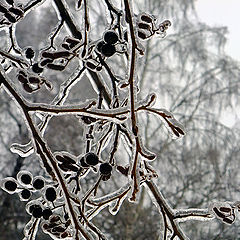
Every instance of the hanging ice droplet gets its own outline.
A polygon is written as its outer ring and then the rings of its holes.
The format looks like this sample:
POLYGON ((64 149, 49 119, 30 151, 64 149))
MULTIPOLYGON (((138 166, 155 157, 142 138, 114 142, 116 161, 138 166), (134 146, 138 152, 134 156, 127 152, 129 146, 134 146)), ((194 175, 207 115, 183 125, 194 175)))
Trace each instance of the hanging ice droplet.
POLYGON ((29 143, 25 144, 13 143, 10 148, 11 152, 16 153, 20 156, 23 157, 27 157, 34 153, 34 149, 32 145, 32 144, 31 140, 29 143))

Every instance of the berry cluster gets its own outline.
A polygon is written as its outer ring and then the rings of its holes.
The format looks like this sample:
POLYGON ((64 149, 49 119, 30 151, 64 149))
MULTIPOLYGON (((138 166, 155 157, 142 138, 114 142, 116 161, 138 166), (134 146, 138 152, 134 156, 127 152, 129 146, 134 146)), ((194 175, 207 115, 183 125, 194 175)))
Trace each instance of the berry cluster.
POLYGON ((61 47, 67 50, 74 50, 74 48, 76 48, 79 44, 80 43, 79 39, 73 38, 68 36, 68 37, 65 38, 64 41, 61 46, 63 46, 61 47))
POLYGON ((30 215, 31 215, 35 218, 41 218, 41 217, 46 220, 48 220, 53 213, 51 209, 50 208, 46 208, 42 207, 40 203, 36 204, 38 203, 30 203, 28 207, 28 211, 30 215))
POLYGON ((137 27, 138 27, 137 33, 138 37, 142 40, 145 40, 151 38, 155 33, 160 35, 161 37, 165 37, 166 33, 166 31, 171 24, 172 23, 168 20, 165 20, 165 21, 161 23, 157 26, 156 21, 157 19, 153 16, 149 14, 145 13, 142 13, 138 15, 137 27))
POLYGON ((11 6, 7 6, 0 4, 0 13, 3 13, 3 18, 7 23, 8 25, 11 24, 15 23, 20 19, 23 17, 24 13, 22 5, 17 6, 19 7, 12 6, 14 5, 14 1, 10 0, 6 0, 6 2, 11 6))
POLYGON ((53 52, 47 51, 43 51, 41 55, 41 59, 40 63, 41 67, 42 67, 46 66, 47 68, 58 71, 63 71, 65 68, 69 59, 68 59, 72 54, 71 52, 64 50, 62 51, 53 52))
POLYGON ((55 158, 57 159, 59 168, 64 172, 66 173, 69 172, 78 172, 79 168, 79 167, 76 162, 76 157, 73 156, 66 152, 58 152, 56 153, 55 154, 55 158))
MULTIPOLYGON (((43 78, 37 75, 30 75, 26 72, 22 70, 20 70, 17 75, 17 77, 18 81, 22 84, 23 88, 26 92, 31 93, 36 91, 40 89, 41 85, 45 84, 46 87, 50 89, 52 88, 52 84, 43 78)), ((34 63, 32 67, 36 66, 34 63)))
POLYGON ((68 229, 69 224, 70 226, 70 221, 63 222, 59 216, 57 215, 52 215, 48 220, 42 224, 42 227, 43 231, 51 236, 55 239, 56 237, 59 239, 64 239, 72 236, 69 230, 68 229))
POLYGON ((18 193, 19 196, 22 201, 28 201, 31 197, 33 192, 43 189, 45 186, 45 180, 43 177, 39 176, 33 177, 31 173, 23 170, 24 171, 20 171, 17 175, 17 179, 10 177, 4 178, 1 185, 2 189, 11 194, 16 193, 18 193))
MULTIPOLYGON (((91 152, 87 152, 80 160, 80 163, 82 168, 87 168, 96 166, 100 161, 99 162, 99 158, 95 153, 91 152)), ((110 178, 112 170, 112 166, 108 163, 101 163, 99 169, 100 174, 103 176, 102 180, 108 180, 110 178)))
POLYGON ((92 166, 96 166, 99 162, 99 158, 96 154, 92 152, 89 152, 85 154, 80 160, 80 164, 82 168, 88 168, 92 166))
POLYGON ((103 40, 99 42, 98 43, 96 46, 96 50, 104 56, 106 57, 110 57, 114 55, 116 53, 116 49, 115 44, 119 41, 119 37, 117 33, 115 31, 111 30, 107 31, 106 31, 103 36, 103 40))

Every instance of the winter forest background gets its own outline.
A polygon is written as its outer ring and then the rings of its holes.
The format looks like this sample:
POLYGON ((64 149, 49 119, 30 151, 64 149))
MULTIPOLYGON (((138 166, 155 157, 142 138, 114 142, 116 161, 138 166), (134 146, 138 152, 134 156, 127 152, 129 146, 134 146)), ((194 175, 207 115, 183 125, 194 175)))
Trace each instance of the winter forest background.
POLYGON ((239 145, 240 135, 238 123, 230 129, 221 123, 221 117, 226 108, 233 111, 239 102, 240 64, 225 53, 227 27, 211 27, 199 21, 193 0, 144 0, 138 1, 114 0, 50 0, 22 1, 1 0, 0 5, 0 153, 0 173, 1 185, 4 191, 6 179, 16 179, 18 186, 13 194, 0 190, 0 240, 13 239, 52 239, 120 239, 124 240, 181 239, 238 239, 240 235, 238 214, 240 196, 239 191, 239 145), (53 215, 60 216, 56 231, 45 227, 49 220, 32 216, 29 209, 32 202, 40 204, 43 209, 51 209, 53 215), (118 40, 112 44, 118 53, 103 52, 105 47, 97 48, 98 43, 103 41, 105 31, 109 30, 117 32, 118 40), (41 175, 46 185, 42 191, 36 191, 31 184, 22 184, 20 180, 22 173, 30 173, 31 179, 41 175), (100 160, 95 166, 86 166, 86 152, 94 152, 100 160), (48 186, 52 186, 57 192, 57 199, 49 202, 44 195, 48 186), (111 164, 110 175, 99 168, 103 163, 111 164), (31 192, 30 199, 20 199, 23 188, 31 192), (55 166, 65 183, 59 183, 59 177, 54 179, 55 166), (30 120, 24 116, 24 106, 29 106, 30 120), (30 57, 26 53, 27 49, 34 49, 34 56, 30 57), (28 121, 32 122, 33 128, 39 129, 34 136, 28 121), (78 199, 72 197, 66 204, 66 198, 75 192, 78 199), (132 112, 133 98, 139 111, 132 112), (134 73, 131 67, 133 57, 136 58, 134 73), (45 104, 45 110, 39 110, 40 103, 45 104), (37 62, 40 69, 32 68, 37 62), (52 167, 51 158, 57 164, 52 167), (138 131, 133 120, 135 115, 138 131), (78 224, 84 227, 77 231, 78 224), (135 80, 131 83, 131 72, 135 80), (52 114, 62 110, 62 114, 52 114), (48 146, 44 152, 44 143, 48 146), (19 101, 18 94, 22 96, 19 101))

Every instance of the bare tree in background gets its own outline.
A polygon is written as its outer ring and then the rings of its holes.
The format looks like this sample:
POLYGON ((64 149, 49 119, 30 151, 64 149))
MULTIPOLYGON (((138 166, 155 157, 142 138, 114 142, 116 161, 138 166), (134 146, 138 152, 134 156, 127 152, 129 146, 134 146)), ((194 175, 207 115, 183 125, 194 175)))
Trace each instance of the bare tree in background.
POLYGON ((144 1, 133 3, 129 1, 70 1, 54 0, 52 6, 49 1, 16 2, 7 0, 0 4, 2 34, 0 83, 3 89, 1 93, 2 102, 1 109, 2 122, 1 141, 2 177, 2 189, 26 203, 26 212, 31 218, 27 224, 25 215, 13 205, 15 216, 4 212, 9 206, 9 196, 3 195, 1 215, 4 219, 3 238, 17 238, 18 230, 22 228, 19 223, 25 224, 24 239, 35 239, 41 233, 55 239, 187 239, 214 239, 238 236, 234 223, 239 206, 237 186, 238 166, 237 157, 238 149, 236 143, 239 138, 237 130, 225 128, 220 119, 224 107, 231 106, 237 100, 238 88, 239 66, 224 54, 225 28, 211 28, 198 22, 194 8, 194 2, 181 0, 178 4, 164 1, 144 1), (174 32, 165 38, 166 32, 172 21, 174 32), (12 235, 5 234, 6 225, 13 231, 12 235), (10 154, 8 146, 18 156, 10 154), (152 208, 153 204, 157 206, 158 212, 152 208))

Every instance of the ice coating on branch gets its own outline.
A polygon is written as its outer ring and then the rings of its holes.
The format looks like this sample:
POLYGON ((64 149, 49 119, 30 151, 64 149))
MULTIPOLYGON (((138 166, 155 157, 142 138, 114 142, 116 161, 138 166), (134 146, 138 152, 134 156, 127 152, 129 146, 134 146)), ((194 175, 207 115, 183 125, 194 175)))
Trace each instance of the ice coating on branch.
POLYGON ((142 100, 138 102, 137 101, 136 108, 143 106, 146 107, 151 107, 155 104, 156 100, 157 97, 155 93, 150 93, 152 94, 148 94, 145 98, 145 99, 142 100))
POLYGON ((37 234, 40 221, 40 219, 36 219, 34 222, 34 218, 30 218, 32 219, 25 225, 24 230, 24 234, 25 238, 23 238, 28 240, 32 239, 36 239, 35 238, 37 234))
POLYGON ((174 118, 173 114, 166 110, 167 109, 162 109, 150 108, 148 110, 153 113, 157 115, 162 119, 165 126, 169 132, 170 132, 173 139, 180 138, 184 136, 185 135, 185 131, 183 125, 178 121, 174 118))
POLYGON ((95 208, 88 211, 86 215, 87 215, 89 220, 90 220, 96 216, 98 215, 98 213, 106 207, 109 206, 109 211, 112 215, 116 215, 120 208, 124 200, 128 194, 128 193, 131 188, 130 184, 128 182, 127 184, 118 190, 102 197, 98 198, 90 198, 88 202, 87 201, 87 205, 92 206, 96 206, 95 208))
POLYGON ((109 206, 109 211, 112 215, 116 215, 120 209, 123 202, 127 196, 127 190, 125 194, 123 194, 123 196, 118 198, 116 201, 112 202, 109 206))
POLYGON ((213 214, 210 214, 208 209, 179 209, 174 211, 174 216, 178 221, 179 222, 183 222, 193 220, 203 221, 207 221, 211 220, 215 218, 213 214))
POLYGON ((210 213, 217 217, 220 220, 224 223, 227 224, 231 225, 235 221, 236 217, 236 212, 237 210, 235 205, 227 202, 212 202, 214 203, 210 204, 209 209, 210 213))
POLYGON ((111 200, 116 199, 122 194, 126 191, 130 189, 130 183, 129 183, 125 184, 125 185, 114 192, 111 193, 99 198, 90 198, 90 202, 94 204, 100 204, 98 203, 113 201, 111 200))
POLYGON ((20 156, 23 157, 27 157, 34 153, 34 148, 32 146, 32 141, 31 141, 26 144, 13 143, 10 148, 11 152, 16 153, 20 156))

